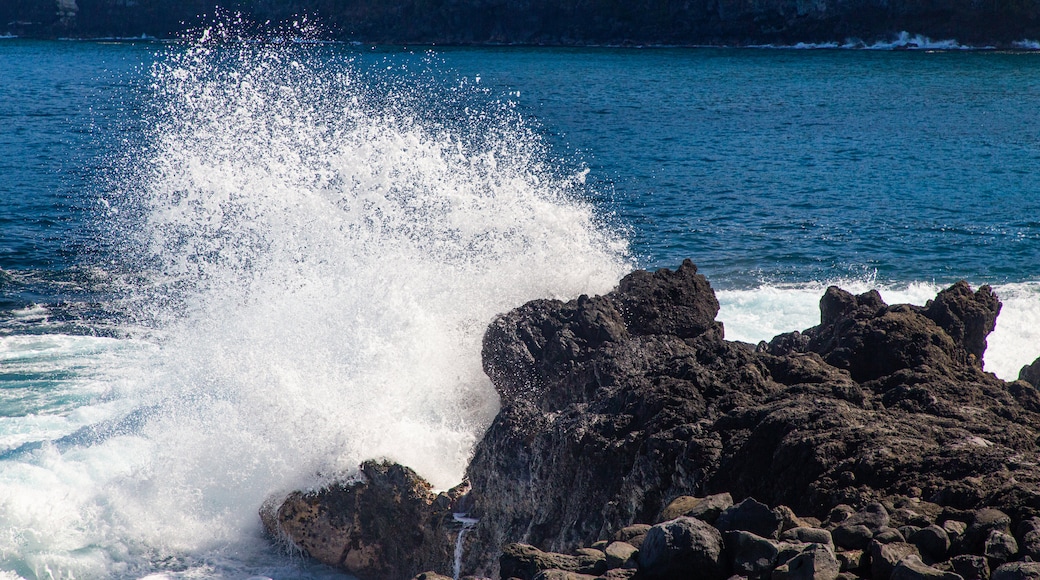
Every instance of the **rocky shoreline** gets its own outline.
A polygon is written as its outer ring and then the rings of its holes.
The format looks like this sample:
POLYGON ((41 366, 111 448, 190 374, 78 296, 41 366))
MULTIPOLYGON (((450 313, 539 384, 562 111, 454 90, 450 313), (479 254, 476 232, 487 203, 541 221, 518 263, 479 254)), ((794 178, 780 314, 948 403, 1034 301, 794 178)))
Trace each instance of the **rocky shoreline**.
POLYGON ((285 544, 366 580, 445 575, 533 579, 589 576, 607 578, 875 578, 1040 578, 1040 487, 1040 360, 1022 371, 1022 380, 1007 383, 982 370, 987 338, 1002 306, 991 290, 958 282, 924 306, 886 305, 875 291, 856 296, 832 286, 821 299, 821 324, 755 345, 724 340, 723 325, 715 320, 719 306, 709 283, 689 260, 676 270, 634 271, 607 295, 569 301, 536 300, 495 319, 485 334, 482 355, 486 371, 501 398, 502 409, 476 447, 463 484, 439 495, 409 468, 379 460, 364 463, 355 477, 316 492, 299 492, 271 501, 260 510, 265 529, 285 544), (455 515, 464 513, 478 521, 471 528, 455 515))

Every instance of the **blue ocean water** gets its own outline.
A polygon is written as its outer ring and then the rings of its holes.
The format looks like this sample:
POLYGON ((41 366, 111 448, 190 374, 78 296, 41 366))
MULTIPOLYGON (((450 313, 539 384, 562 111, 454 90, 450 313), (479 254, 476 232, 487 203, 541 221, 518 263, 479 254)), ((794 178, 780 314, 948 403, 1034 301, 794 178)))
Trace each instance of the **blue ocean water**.
POLYGON ((753 342, 816 324, 818 299, 831 282, 858 292, 877 287, 888 301, 922 303, 957 278, 994 286, 1005 304, 986 357, 986 368, 1010 380, 1040 353, 1040 124, 1040 56, 1037 52, 741 49, 392 48, 310 43, 211 40, 192 43, 0 40, 0 498, 0 577, 159 578, 336 577, 335 573, 272 550, 260 533, 257 510, 264 500, 350 470, 365 458, 387 456, 411 466, 442 488, 457 483, 474 442, 498 408, 479 361, 480 336, 492 316, 533 298, 605 292, 632 267, 673 266, 691 257, 717 288, 728 338, 753 342))

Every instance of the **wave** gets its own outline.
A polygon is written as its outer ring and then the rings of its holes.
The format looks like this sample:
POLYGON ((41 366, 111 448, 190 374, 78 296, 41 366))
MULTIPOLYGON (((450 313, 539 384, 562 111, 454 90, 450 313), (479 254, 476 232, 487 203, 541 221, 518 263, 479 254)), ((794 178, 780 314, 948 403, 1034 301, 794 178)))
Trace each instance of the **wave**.
MULTIPOLYGON (((856 38, 847 39, 843 42, 836 41, 817 43, 800 42, 788 45, 778 45, 774 44, 762 45, 754 45, 755 48, 775 48, 808 50, 831 49, 862 50, 991 50, 996 47, 988 45, 980 46, 964 45, 953 39, 935 40, 924 35, 903 31, 891 39, 869 43, 856 38)), ((1015 43, 1015 47, 1026 48, 1018 45, 1021 43, 1015 43)))
MULTIPOLYGON (((98 363, 116 375, 102 392, 84 388, 76 407, 83 419, 41 430, 38 439, 11 437, 0 475, 0 567, 26 577, 240 577, 252 574, 298 578, 325 575, 289 558, 273 557, 261 533, 256 511, 267 497, 351 471, 364 459, 386 457, 408 464, 441 488, 458 483, 474 443, 497 411, 498 400, 480 365, 480 340, 493 316, 531 299, 606 292, 632 267, 625 240, 584 198, 584 172, 562 171, 523 117, 461 78, 447 81, 431 56, 367 67, 333 46, 240 42, 218 27, 187 46, 172 46, 152 71, 152 132, 124 169, 124 187, 107 198, 111 230, 122 239, 123 269, 138 277, 123 308, 133 314, 125 325, 147 356, 97 352, 98 363)), ((40 360, 25 373, 45 372, 40 360)))
MULTIPOLYGON (((716 291, 721 305, 718 319, 723 322, 727 339, 753 343, 769 340, 780 333, 806 329, 819 324, 819 301, 828 286, 836 285, 856 294, 876 288, 888 304, 908 304, 923 305, 946 286, 928 282, 917 282, 909 284, 880 284, 871 278, 799 284, 766 284, 750 289, 716 291)), ((995 329, 988 338, 988 346, 983 358, 985 369, 1008 381, 1017 379, 1022 366, 1032 363, 1040 354, 1040 294, 1040 282, 993 285, 994 290, 1003 304, 995 329)))

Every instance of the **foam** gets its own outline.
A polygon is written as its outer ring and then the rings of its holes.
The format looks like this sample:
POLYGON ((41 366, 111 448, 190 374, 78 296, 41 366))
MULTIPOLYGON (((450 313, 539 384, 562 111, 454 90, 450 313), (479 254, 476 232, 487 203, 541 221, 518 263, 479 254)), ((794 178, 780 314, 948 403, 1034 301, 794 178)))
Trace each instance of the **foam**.
MULTIPOLYGON (((326 573, 273 553, 260 531, 257 510, 266 498, 352 472, 361 460, 385 457, 411 466, 441 489, 459 483, 474 443, 498 410, 498 400, 480 365, 480 340, 492 317, 535 297, 605 293, 630 269, 625 243, 582 198, 584 173, 564 174, 508 103, 496 103, 463 82, 449 90, 431 83, 432 60, 379 76, 322 45, 242 43, 219 28, 201 42, 173 49, 154 69, 154 133, 127 169, 125 194, 107 199, 113 231, 125 239, 126 268, 141 281, 125 306, 137 314, 127 324, 149 349, 147 357, 126 359, 118 385, 103 394, 114 407, 80 419, 102 421, 48 443, 20 448, 0 472, 0 567, 27 577, 319 577, 326 573)), ((76 427, 71 413, 47 435, 76 427)))

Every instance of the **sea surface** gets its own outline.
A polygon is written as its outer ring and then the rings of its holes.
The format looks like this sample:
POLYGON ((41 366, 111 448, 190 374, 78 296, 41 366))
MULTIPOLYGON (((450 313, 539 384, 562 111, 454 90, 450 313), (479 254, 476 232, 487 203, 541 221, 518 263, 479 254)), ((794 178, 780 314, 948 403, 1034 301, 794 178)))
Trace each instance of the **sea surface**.
POLYGON ((530 299, 608 292, 632 267, 673 267, 690 257, 715 286, 728 339, 755 342, 818 323, 818 300, 830 283, 858 292, 877 287, 888 302, 921 304, 955 280, 992 285, 1005 304, 985 357, 986 369, 1011 380, 1040 350, 1040 53, 970 50, 948 43, 846 48, 667 49, 378 47, 239 37, 221 26, 192 42, 0 40, 0 578, 337 578, 335 572, 274 548, 261 534, 257 510, 268 499, 348 473, 364 458, 388 457, 409 465, 443 489, 458 483, 472 447, 497 410, 497 399, 479 364, 480 336, 491 318, 530 299))

